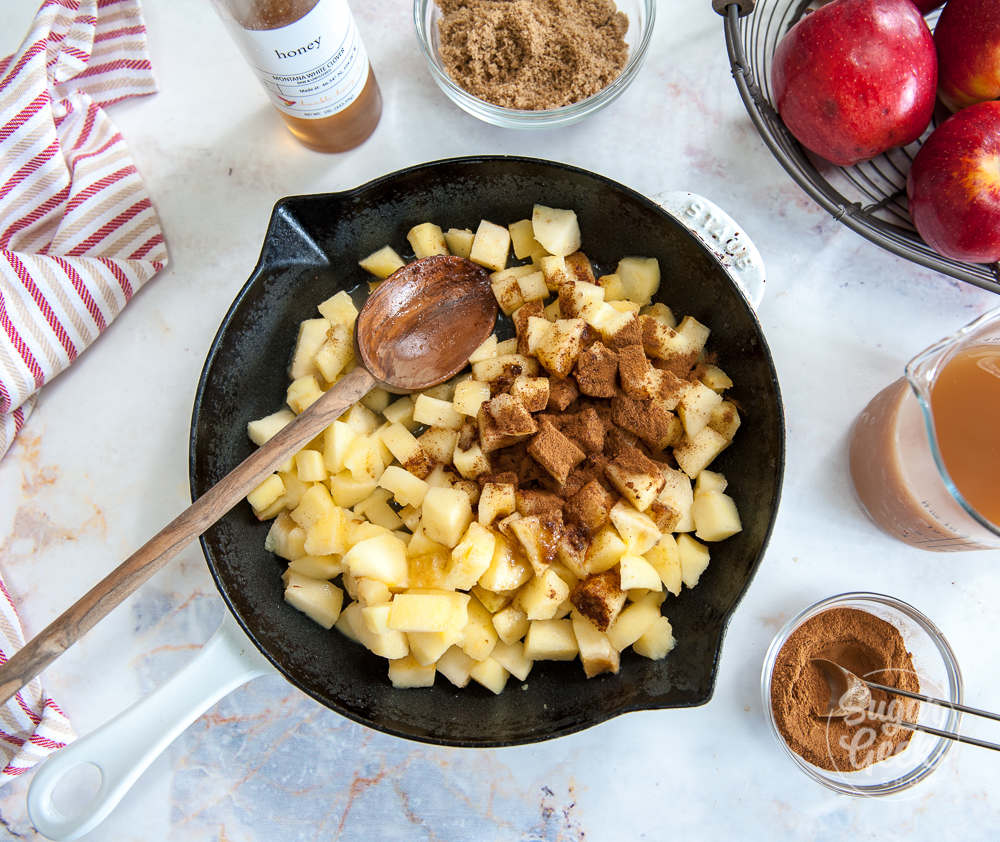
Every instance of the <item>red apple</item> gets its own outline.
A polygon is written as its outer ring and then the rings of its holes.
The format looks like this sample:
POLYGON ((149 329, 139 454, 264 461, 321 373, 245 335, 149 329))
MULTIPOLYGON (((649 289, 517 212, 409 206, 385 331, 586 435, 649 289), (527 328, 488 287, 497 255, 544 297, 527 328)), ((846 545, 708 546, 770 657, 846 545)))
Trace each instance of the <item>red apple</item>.
POLYGON ((907 184, 911 217, 922 238, 943 256, 976 263, 991 263, 1000 260, 1000 102, 986 102, 971 106, 951 116, 933 132, 914 158, 907 184))
POLYGON ((976 103, 1000 98, 1000 2, 996 0, 949 0, 937 23, 934 36, 939 58, 939 94, 944 104, 954 111, 976 103))
POLYGON ((772 78, 778 110, 788 129, 804 146, 837 165, 851 165, 917 139, 930 122, 936 98, 937 61, 931 32, 911 0, 835 0, 801 19, 779 43, 772 62, 772 78))
POLYGON ((925 15, 944 4, 944 0, 912 0, 921 13, 925 15))

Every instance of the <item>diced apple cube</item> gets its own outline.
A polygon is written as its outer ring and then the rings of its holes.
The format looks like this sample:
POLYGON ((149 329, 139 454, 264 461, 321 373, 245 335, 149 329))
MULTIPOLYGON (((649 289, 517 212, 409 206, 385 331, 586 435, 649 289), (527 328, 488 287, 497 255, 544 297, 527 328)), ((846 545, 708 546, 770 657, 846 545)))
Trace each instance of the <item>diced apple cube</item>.
POLYGON ((377 441, 374 436, 359 436, 354 442, 344 461, 344 467, 354 479, 360 482, 377 482, 385 468, 377 441))
POLYGON ((470 671, 470 677, 478 683, 495 694, 501 693, 509 676, 509 672, 495 660, 490 657, 480 662, 476 663, 470 671))
POLYGON ((510 603, 515 593, 514 591, 502 592, 496 592, 488 590, 476 584, 470 591, 491 613, 495 613, 501 610, 510 603))
POLYGON ((477 662, 464 653, 457 645, 453 645, 439 658, 436 664, 436 671, 443 675, 455 686, 461 688, 467 686, 470 679, 470 671, 477 662))
POLYGON ((504 535, 495 534, 495 545, 493 557, 489 566, 479 579, 479 585, 489 591, 499 592, 516 590, 532 577, 532 569, 530 564, 504 535))
POLYGON ((582 319, 574 318, 572 319, 560 319, 553 324, 543 337, 535 350, 538 361, 554 376, 564 378, 569 375, 582 349, 582 339, 586 325, 582 319))
POLYGON ((576 639, 580 657, 587 679, 606 672, 618 673, 620 664, 619 652, 612 646, 607 634, 598 630, 589 619, 579 615, 574 615, 571 620, 573 632, 576 639))
POLYGON ((577 655, 579 650, 573 630, 572 623, 569 619, 532 620, 524 640, 524 656, 530 660, 573 660, 577 655))
POLYGON ((249 422, 247 426, 247 434, 251 441, 258 446, 263 445, 286 426, 294 420, 295 416, 289 409, 282 409, 263 418, 249 422))
POLYGON ((606 466, 605 473, 608 479, 633 506, 640 511, 646 511, 664 487, 665 481, 658 466, 638 451, 620 454, 606 466))
POLYGON ((419 394, 416 399, 414 406, 413 417, 416 422, 430 426, 438 426, 458 430, 462 425, 462 415, 457 412, 451 402, 436 399, 425 394, 419 394))
POLYGON ((508 644, 519 641, 528 631, 529 623, 526 613, 522 608, 514 605, 508 605, 493 614, 492 621, 501 641, 508 644))
POLYGON ((327 333, 331 326, 330 322, 325 318, 303 320, 299 325, 299 330, 295 348, 289 368, 289 377, 294 380, 316 372, 314 360, 315 355, 327 338, 327 333))
POLYGON ((328 383, 333 383, 354 359, 354 346, 350 327, 338 324, 331 327, 327 333, 325 340, 316 352, 313 359, 315 367, 328 383))
POLYGON ((471 261, 492 270, 500 270, 505 267, 510 247, 510 235, 507 228, 500 226, 486 220, 482 220, 477 229, 469 257, 471 261))
POLYGON ((675 596, 680 594, 683 578, 680 554, 676 540, 673 535, 668 534, 662 536, 657 544, 646 553, 644 557, 655 569, 665 589, 675 596))
POLYGON ((460 642, 460 633, 453 630, 443 632, 412 632, 406 633, 410 654, 416 662, 422 665, 433 665, 451 646, 456 645, 460 642))
POLYGON ((381 423, 377 415, 362 404, 356 403, 340 418, 346 423, 359 435, 368 435, 373 433, 380 427, 381 423))
POLYGON ((272 474, 247 495, 247 500, 256 512, 264 511, 284 494, 285 486, 281 477, 277 474, 272 474))
POLYGON ((713 410, 723 401, 720 395, 700 382, 694 381, 686 384, 681 394, 677 410, 688 438, 693 438, 708 425, 713 410))
POLYGON ((623 590, 641 589, 659 591, 662 587, 660 577, 656 570, 646 559, 638 555, 626 554, 621 557, 619 566, 620 586, 623 590))
POLYGON ((681 565, 683 582, 687 587, 692 588, 696 586, 702 574, 709 564, 710 554, 708 547, 686 534, 677 536, 677 543, 681 565))
POLYGON ((420 664, 411 656, 399 659, 389 660, 388 674, 391 684, 398 689, 407 689, 433 686, 436 670, 433 664, 425 666, 420 664))
POLYGON ((470 255, 474 240, 475 234, 469 229, 460 229, 452 228, 444 233, 446 245, 451 254, 468 259, 470 255))
POLYGON ((285 586, 284 599, 291 605, 308 616, 321 626, 327 629, 331 628, 339 617, 343 601, 343 591, 328 581, 313 579, 289 570, 284 575, 285 586))
POLYGON ((483 402, 491 398, 490 384, 471 379, 457 384, 453 401, 454 410, 464 416, 476 417, 483 402))
POLYGON ((471 505, 467 496, 460 491, 452 488, 438 488, 432 487, 426 493, 423 503, 422 527, 430 539, 451 548, 457 545, 472 519, 471 505))
POLYGON ((616 269, 616 273, 620 278, 624 287, 626 298, 641 305, 646 305, 650 303, 660 284, 660 270, 657 258, 627 257, 621 260, 616 269))
POLYGON ((398 269, 405 265, 404 260, 387 244, 358 262, 361 267, 379 279, 385 279, 398 269))
POLYGON ((438 225, 429 222, 425 222, 412 227, 406 235, 416 258, 422 258, 434 255, 445 255, 449 253, 442 230, 438 225))
POLYGON ((612 508, 610 512, 610 518, 618 533, 625 542, 628 552, 637 555, 642 555, 659 540, 660 532, 655 522, 647 514, 640 512, 624 500, 619 500, 612 508))
POLYGON ((351 450, 351 446, 358 436, 356 432, 344 422, 336 420, 324 430, 324 446, 323 453, 325 465, 329 473, 335 474, 345 470, 344 461, 351 450))
POLYGON ((550 567, 544 571, 541 575, 537 575, 521 588, 515 601, 524 611, 528 620, 545 620, 554 618, 559 607, 569 596, 570 590, 568 586, 550 567))
POLYGON ((614 529, 604 526, 593 537, 586 552, 586 559, 585 563, 586 571, 591 574, 601 573, 617 565, 627 550, 626 546, 614 529))
POLYGON ((510 224, 508 228, 515 257, 519 259, 533 258, 540 258, 546 255, 546 251, 535 238, 531 219, 524 219, 510 224))
POLYGON ((611 343, 613 338, 635 318, 631 312, 622 312, 618 310, 610 303, 606 301, 588 307, 584 314, 584 321, 601 334, 602 340, 606 343, 611 343))
POLYGON ((357 478, 346 470, 330 477, 328 481, 333 500, 335 504, 344 508, 350 508, 368 497, 377 487, 377 481, 367 476, 357 478))
POLYGON ((703 491, 695 495, 692 510, 695 526, 695 533, 702 541, 721 541, 743 530, 735 503, 732 498, 720 491, 703 491))
POLYGON ((419 442, 406 427, 399 423, 393 423, 381 431, 380 436, 381 440, 400 463, 404 469, 420 479, 426 479, 433 467, 433 460, 422 448, 419 442))
POLYGON ((318 312, 333 325, 340 324, 350 327, 354 325, 359 312, 350 295, 345 291, 340 291, 318 305, 318 312))
POLYGON ((322 396, 323 392, 316 379, 312 374, 293 380, 286 390, 286 402, 293 412, 299 414, 322 396))
POLYGON ((517 277, 509 274, 504 274, 491 280, 491 287, 499 307, 506 315, 510 315, 525 303, 517 277))
POLYGON ((515 487, 511 484, 487 482, 483 485, 478 506, 478 522, 484 526, 489 526, 495 520, 506 516, 515 511, 516 505, 515 487))
POLYGON ((447 572, 447 582, 456 589, 468 590, 475 585, 491 564, 496 546, 496 540, 493 533, 476 522, 471 522, 459 543, 451 551, 451 560, 447 572))
POLYGON ((644 657, 654 660, 659 660, 665 657, 676 645, 669 620, 663 616, 659 616, 653 623, 633 645, 633 650, 644 657))
POLYGON ((383 410, 383 417, 391 424, 398 423, 409 429, 416 424, 412 420, 413 404, 413 399, 409 396, 404 396, 394 401, 383 410))
POLYGON ((519 641, 508 643, 500 641, 494 646, 490 657, 497 662, 520 681, 524 681, 528 677, 534 662, 525 656, 523 644, 519 641))
POLYGON ((565 256, 577 251, 581 242, 581 234, 576 214, 573 210, 551 208, 536 203, 533 209, 531 222, 534 237, 539 244, 551 254, 565 256))
POLYGON ((346 552, 349 546, 348 513, 342 508, 335 506, 329 513, 313 523, 306 530, 304 548, 307 553, 314 556, 341 555, 346 552))
POLYGON ((542 273, 540 272, 534 272, 517 279, 517 284, 522 298, 524 302, 541 301, 548 297, 549 292, 542 273))
POLYGON ((728 486, 728 482, 725 476, 721 473, 710 471, 706 469, 699 473, 694 485, 694 494, 696 495, 706 491, 717 491, 724 492, 728 486))
POLYGON ((351 603, 343 607, 339 617, 335 624, 335 629, 349 639, 357 643, 361 643, 360 639, 355 628, 355 624, 362 625, 360 614, 360 606, 356 603, 351 603))
POLYGON ((663 466, 661 472, 665 482, 664 486, 657 498, 658 502, 668 506, 676 512, 678 516, 673 532, 686 532, 694 530, 694 523, 690 511, 693 500, 693 491, 690 477, 682 471, 663 466))
POLYGON ((696 319, 690 316, 685 316, 676 327, 677 333, 688 340, 693 351, 700 353, 704 347, 710 334, 710 329, 696 319))
POLYGON ((607 634, 612 646, 620 652, 640 638, 650 627, 660 615, 659 602, 654 594, 629 605, 622 611, 608 629, 607 634))
POLYGON ((710 427, 706 427, 693 437, 686 437, 672 449, 678 465, 687 475, 693 479, 716 458, 729 443, 725 437, 710 427))
POLYGON ((302 496, 298 505, 290 513, 291 518, 300 526, 307 530, 317 522, 336 513, 336 505, 329 492, 325 486, 317 484, 310 487, 302 496))
POLYGON ((604 300, 609 302, 626 298, 627 294, 623 283, 620 276, 616 272, 598 277, 597 283, 604 291, 604 300))
POLYGON ((471 597, 467 594, 446 591, 426 592, 415 592, 411 590, 394 596, 388 623, 389 627, 403 632, 461 632, 468 620, 468 603, 471 597))
POLYGON ((366 577, 376 579, 383 582, 391 588, 407 586, 408 572, 406 548, 402 541, 390 534, 364 539, 353 545, 343 557, 344 566, 356 577, 366 577))
POLYGON ((282 558, 290 560, 305 554, 304 546, 305 536, 305 531, 295 523, 287 512, 282 512, 272 523, 265 539, 264 546, 265 551, 272 552, 282 558))
POLYGON ((401 518, 388 504, 388 500, 391 496, 389 491, 379 487, 370 496, 363 500, 354 507, 354 512, 367 518, 372 523, 390 531, 398 529, 403 525, 401 518))
POLYGON ((724 401, 719 405, 715 407, 707 425, 728 441, 732 440, 741 423, 739 413, 735 405, 729 401, 724 401))
POLYGON ((328 472, 325 465, 323 456, 318 450, 304 449, 294 456, 297 477, 304 482, 322 482, 327 479, 328 472))
POLYGON ((478 443, 473 443, 468 449, 462 450, 456 445, 451 458, 451 462, 462 477, 466 479, 473 480, 490 470, 490 463, 478 443))
POLYGON ((489 359, 497 356, 496 349, 498 344, 498 340, 496 334, 492 334, 470 355, 469 362, 474 363, 489 359))
POLYGON ((458 431, 445 427, 433 426, 426 430, 418 439, 422 451, 431 459, 436 462, 441 463, 438 467, 450 464, 458 439, 458 431))
POLYGON ((429 487, 427 483, 399 466, 392 465, 385 469, 378 482, 379 486, 389 491, 400 505, 417 507, 421 505, 429 487))
POLYGON ((462 631, 462 636, 459 644, 463 651, 477 662, 491 656, 498 640, 498 636, 492 622, 492 615, 477 599, 471 598, 468 603, 468 619, 462 631))
POLYGON ((310 555, 304 555, 290 561, 288 569, 295 572, 313 579, 328 580, 335 578, 343 573, 343 564, 337 556, 331 555, 320 556, 310 555))

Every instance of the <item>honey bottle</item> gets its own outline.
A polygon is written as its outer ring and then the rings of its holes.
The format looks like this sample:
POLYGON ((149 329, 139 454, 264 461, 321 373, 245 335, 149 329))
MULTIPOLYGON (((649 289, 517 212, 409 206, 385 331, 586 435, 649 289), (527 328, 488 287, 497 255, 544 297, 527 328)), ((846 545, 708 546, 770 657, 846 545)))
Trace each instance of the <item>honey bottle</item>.
POLYGON ((346 0, 213 0, 222 18, 292 134, 307 147, 324 152, 342 152, 356 147, 372 134, 381 116, 381 95, 365 49, 346 0))

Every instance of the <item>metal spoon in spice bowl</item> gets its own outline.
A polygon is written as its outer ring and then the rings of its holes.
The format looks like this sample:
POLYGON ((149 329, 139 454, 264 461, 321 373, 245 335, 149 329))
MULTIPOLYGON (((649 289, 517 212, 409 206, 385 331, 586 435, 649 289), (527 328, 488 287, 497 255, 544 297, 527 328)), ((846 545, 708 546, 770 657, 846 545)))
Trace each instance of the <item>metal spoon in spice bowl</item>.
POLYGON ((4 703, 191 542, 218 521, 264 479, 377 385, 397 393, 416 392, 447 380, 467 365, 469 356, 492 333, 499 310, 485 269, 461 257, 438 255, 415 260, 396 271, 368 297, 358 317, 355 338, 359 365, 198 499, 193 504, 95 586, 0 667, 0 704, 4 703))
POLYGON ((892 723, 913 731, 920 731, 955 741, 1000 751, 1000 745, 925 725, 907 721, 871 710, 871 689, 878 690, 994 720, 1000 722, 1000 715, 936 698, 865 680, 833 661, 822 658, 813 658, 812 662, 819 666, 830 686, 831 694, 826 718, 842 718, 863 712, 869 718, 892 723))

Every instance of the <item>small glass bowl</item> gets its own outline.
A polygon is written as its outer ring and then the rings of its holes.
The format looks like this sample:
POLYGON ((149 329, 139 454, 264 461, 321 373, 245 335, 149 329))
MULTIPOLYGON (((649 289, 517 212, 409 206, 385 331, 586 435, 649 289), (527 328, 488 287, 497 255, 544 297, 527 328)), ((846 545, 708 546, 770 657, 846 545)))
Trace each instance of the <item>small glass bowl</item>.
MULTIPOLYGON (((792 750, 778 730, 771 704, 771 678, 778 654, 792 633, 805 621, 831 608, 852 608, 868 612, 896 626, 902 635, 919 677, 921 693, 962 704, 963 682, 955 655, 940 630, 925 616, 910 605, 888 596, 872 593, 846 593, 825 599, 810 606, 789 621, 774 638, 765 657, 761 680, 762 706, 775 738, 792 760, 813 779, 837 792, 857 796, 882 796, 901 792, 926 778, 939 764, 952 746, 952 740, 914 731, 906 748, 897 754, 858 771, 830 771, 811 764, 792 750)), ((961 714, 942 707, 921 702, 918 723, 954 732, 958 730, 961 714)))
POLYGON ((619 77, 605 88, 587 99, 568 105, 552 109, 532 111, 501 107, 475 97, 456 84, 449 76, 440 59, 438 22, 441 15, 435 0, 414 0, 413 15, 418 39, 434 80, 445 94, 463 110, 485 122, 505 128, 534 129, 569 125, 602 108, 619 96, 634 79, 644 60, 653 30, 656 10, 656 0, 616 0, 617 8, 628 16, 629 26, 625 39, 629 49, 629 58, 619 77))

